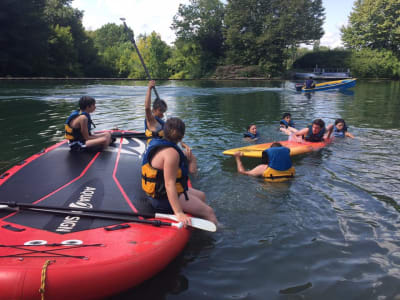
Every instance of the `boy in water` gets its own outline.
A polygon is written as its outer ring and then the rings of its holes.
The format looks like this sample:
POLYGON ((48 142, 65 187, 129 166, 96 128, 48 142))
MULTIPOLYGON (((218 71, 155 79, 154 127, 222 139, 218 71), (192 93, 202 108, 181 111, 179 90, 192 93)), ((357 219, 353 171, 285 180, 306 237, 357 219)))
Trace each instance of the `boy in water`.
POLYGON ((217 225, 217 220, 213 210, 210 206, 206 204, 205 195, 203 191, 188 187, 188 174, 197 172, 197 161, 190 148, 186 146, 186 154, 179 148, 177 144, 182 141, 185 131, 185 125, 183 121, 178 118, 169 118, 165 124, 164 129, 164 139, 152 139, 143 158, 142 167, 142 188, 147 193, 147 198, 153 207, 157 212, 168 213, 174 213, 180 222, 186 226, 191 224, 190 218, 184 212, 207 219, 217 225))
POLYGON ((290 149, 286 147, 283 147, 280 143, 276 142, 271 145, 271 147, 263 151, 262 156, 262 163, 251 170, 246 171, 244 168, 240 156, 243 154, 239 151, 234 154, 237 165, 237 171, 242 174, 252 176, 261 176, 265 178, 265 180, 276 182, 284 181, 294 177, 295 171, 294 167, 292 165, 292 161, 290 157, 290 149))
POLYGON ((315 119, 312 123, 312 124, 307 127, 296 132, 290 136, 290 140, 294 139, 296 141, 301 142, 304 138, 306 141, 313 142, 321 142, 325 140, 329 139, 333 129, 332 125, 327 128, 325 128, 325 122, 321 119, 315 119))
POLYGON ((346 123, 344 119, 338 118, 340 119, 336 119, 334 125, 330 125, 327 127, 330 128, 333 126, 333 136, 336 137, 342 138, 347 137, 354 138, 354 135, 353 135, 347 131, 348 129, 346 125, 346 123))
POLYGON ((96 108, 96 102, 94 98, 87 96, 82 96, 79 101, 80 110, 73 111, 67 119, 65 123, 65 138, 69 140, 69 145, 71 150, 75 150, 79 151, 85 149, 104 149, 110 144, 112 140, 110 132, 91 134, 92 124, 94 128, 95 126, 91 119, 90 113, 94 112, 96 108))
POLYGON ((291 118, 291 114, 289 113, 284 113, 280 122, 280 131, 288 135, 289 135, 292 133, 298 132, 297 131, 297 129, 293 127, 295 127, 294 123, 291 118))
POLYGON ((246 141, 247 140, 252 141, 256 141, 258 139, 259 135, 257 131, 257 128, 255 124, 250 124, 247 128, 247 130, 243 135, 246 141))
POLYGON ((145 129, 145 135, 149 137, 156 138, 162 138, 164 134, 163 129, 165 121, 162 119, 167 109, 167 105, 165 101, 161 99, 156 99, 153 103, 153 109, 151 109, 151 91, 155 86, 155 81, 151 80, 148 84, 148 88, 145 99, 145 119, 144 123, 145 129))

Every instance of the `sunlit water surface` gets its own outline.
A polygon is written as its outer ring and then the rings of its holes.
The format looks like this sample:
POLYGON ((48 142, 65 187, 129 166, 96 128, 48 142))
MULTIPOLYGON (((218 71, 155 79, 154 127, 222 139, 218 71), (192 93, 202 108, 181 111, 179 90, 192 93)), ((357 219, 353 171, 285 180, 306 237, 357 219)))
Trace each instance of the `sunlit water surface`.
MULTIPOLYGON (((185 142, 191 146, 198 159, 199 174, 191 180, 194 186, 206 192, 209 201, 224 228, 214 234, 196 231, 182 254, 161 273, 140 286, 111 298, 116 299, 384 299, 400 299, 400 182, 399 178, 400 164, 400 82, 360 81, 354 89, 343 92, 317 92, 308 96, 294 91, 292 82, 269 82, 257 81, 213 82, 209 81, 181 82, 160 82, 158 93, 168 102, 168 117, 177 116, 183 119, 187 126, 185 142), (340 140, 317 152, 293 158, 297 177, 286 183, 271 183, 237 174, 234 158, 221 155, 223 150, 244 145, 242 134, 248 124, 255 123, 261 135, 260 142, 283 140, 288 138, 278 131, 279 120, 284 112, 291 112, 298 128, 304 127, 314 118, 322 118, 329 124, 339 117, 344 118, 356 138, 340 140)), ((144 102, 146 82, 119 81, 115 82, 25 82, 0 82, 0 172, 4 171, 17 162, 62 139, 64 120, 75 107, 80 96, 91 95, 97 99, 97 108, 93 116, 98 129, 114 128, 143 130, 144 102)), ((245 166, 249 169, 259 163, 256 159, 243 159, 245 166)))

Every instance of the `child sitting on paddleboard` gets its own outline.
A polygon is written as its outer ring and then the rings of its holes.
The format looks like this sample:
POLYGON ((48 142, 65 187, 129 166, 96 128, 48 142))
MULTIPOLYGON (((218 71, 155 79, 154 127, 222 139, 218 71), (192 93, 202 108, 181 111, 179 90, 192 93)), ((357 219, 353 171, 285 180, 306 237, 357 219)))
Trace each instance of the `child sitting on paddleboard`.
POLYGON ((153 207, 155 211, 163 213, 174 213, 177 219, 186 226, 192 223, 187 213, 204 218, 217 225, 217 220, 214 211, 206 202, 206 193, 188 186, 189 173, 195 173, 197 170, 197 162, 196 158, 189 147, 181 142, 185 133, 185 124, 180 118, 169 118, 166 122, 164 128, 164 139, 156 138, 151 140, 143 158, 142 167, 142 189, 147 193, 147 199, 153 207), (186 149, 185 154, 178 145, 179 142, 186 149))
POLYGON ((256 125, 254 124, 250 124, 247 128, 247 130, 243 135, 246 140, 251 141, 255 141, 259 138, 259 134, 258 134, 256 125))
POLYGON ((288 135, 289 135, 292 133, 297 132, 297 130, 293 121, 291 118, 291 114, 289 113, 284 113, 280 122, 280 131, 288 135))
POLYGON ((304 140, 310 142, 320 142, 325 141, 329 139, 332 133, 333 129, 333 125, 328 126, 328 128, 325 127, 325 122, 321 119, 315 119, 308 127, 300 130, 294 133, 290 136, 289 140, 298 142, 302 142, 304 138, 304 140))
POLYGON ((348 128, 344 119, 338 118, 340 119, 336 119, 334 125, 331 125, 327 127, 329 128, 333 127, 333 137, 343 138, 346 137, 355 138, 353 137, 355 136, 348 132, 348 128))
POLYGON ((290 149, 286 147, 283 147, 280 143, 276 142, 271 145, 271 147, 263 151, 262 156, 262 163, 251 170, 246 171, 243 166, 240 156, 243 154, 239 151, 234 154, 237 165, 237 170, 239 173, 251 176, 262 176, 265 180, 273 182, 279 182, 287 180, 294 177, 295 173, 295 169, 292 165, 292 161, 290 157, 290 149))
POLYGON ((106 132, 93 134, 91 133, 92 125, 95 126, 91 118, 90 113, 94 112, 96 108, 96 102, 94 98, 87 96, 82 96, 79 101, 79 105, 80 109, 73 112, 71 114, 67 119, 65 123, 65 138, 68 139, 70 148, 75 151, 80 151, 86 149, 91 149, 95 150, 105 148, 110 144, 112 140, 110 132, 106 132))

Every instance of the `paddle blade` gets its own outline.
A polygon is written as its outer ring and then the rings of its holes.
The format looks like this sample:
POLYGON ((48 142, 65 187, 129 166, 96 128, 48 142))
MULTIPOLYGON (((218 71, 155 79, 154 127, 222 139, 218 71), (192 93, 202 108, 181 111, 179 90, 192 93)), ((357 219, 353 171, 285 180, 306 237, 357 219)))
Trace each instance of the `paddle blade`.
MULTIPOLYGON (((193 217, 191 217, 191 227, 207 231, 214 232, 218 229, 217 228, 215 224, 213 222, 199 218, 193 217)), ((155 216, 157 218, 169 219, 170 220, 178 221, 177 217, 175 215, 169 214, 164 214, 156 213, 155 216)))

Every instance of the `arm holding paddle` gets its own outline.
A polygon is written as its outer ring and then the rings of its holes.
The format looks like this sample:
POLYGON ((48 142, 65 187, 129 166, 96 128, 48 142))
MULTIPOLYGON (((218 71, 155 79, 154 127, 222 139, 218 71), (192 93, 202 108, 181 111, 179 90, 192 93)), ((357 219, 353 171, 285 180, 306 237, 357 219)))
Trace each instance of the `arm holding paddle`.
POLYGON ((148 88, 145 99, 145 116, 148 128, 152 131, 155 131, 155 129, 157 122, 154 116, 153 115, 151 107, 151 96, 152 90, 155 86, 155 82, 154 80, 150 80, 148 84, 148 88))

